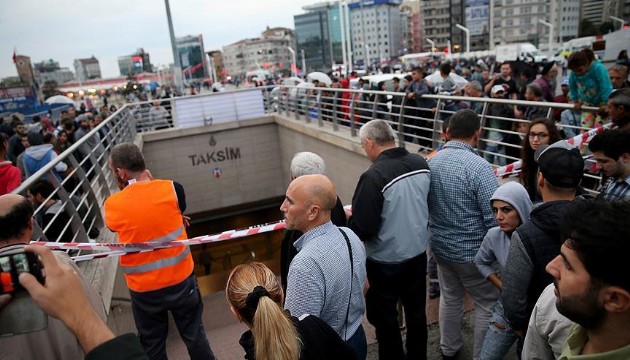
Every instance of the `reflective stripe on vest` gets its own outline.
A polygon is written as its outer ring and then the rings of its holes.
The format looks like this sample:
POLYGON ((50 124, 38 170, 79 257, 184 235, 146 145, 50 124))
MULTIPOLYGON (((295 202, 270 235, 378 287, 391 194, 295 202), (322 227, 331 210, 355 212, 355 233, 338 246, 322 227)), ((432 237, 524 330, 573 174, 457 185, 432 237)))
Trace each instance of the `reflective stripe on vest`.
POLYGON ((177 240, 179 236, 183 233, 184 229, 183 225, 171 233, 165 236, 150 240, 149 242, 154 243, 162 243, 177 240))
POLYGON ((135 266, 122 266, 124 274, 133 274, 151 271, 160 269, 166 267, 175 265, 186 259, 186 258, 190 252, 190 249, 187 245, 186 248, 183 252, 178 255, 174 257, 159 260, 141 265, 135 266))

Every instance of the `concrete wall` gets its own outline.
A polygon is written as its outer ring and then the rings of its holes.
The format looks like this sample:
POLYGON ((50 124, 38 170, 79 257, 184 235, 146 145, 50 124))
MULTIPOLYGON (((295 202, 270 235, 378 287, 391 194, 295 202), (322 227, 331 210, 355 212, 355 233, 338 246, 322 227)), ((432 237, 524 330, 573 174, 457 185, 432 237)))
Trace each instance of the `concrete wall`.
POLYGON ((145 134, 143 141, 143 151, 148 167, 156 178, 173 179, 183 184, 186 190, 188 207, 187 213, 191 214, 259 201, 283 195, 285 190, 284 176, 281 161, 281 153, 277 129, 272 116, 258 119, 194 128, 168 130, 145 134))
POLYGON ((258 119, 203 127, 159 131, 142 134, 143 151, 148 167, 156 178, 173 179, 183 184, 186 190, 188 207, 187 213, 192 214, 209 211, 265 200, 284 195, 290 176, 289 164, 294 154, 301 151, 312 151, 323 157, 327 165, 327 175, 333 180, 343 204, 350 204, 359 175, 371 165, 363 152, 358 138, 352 138, 347 130, 333 131, 332 126, 326 122, 322 128, 315 124, 275 115, 258 119), (221 173, 216 178, 215 169, 221 173))

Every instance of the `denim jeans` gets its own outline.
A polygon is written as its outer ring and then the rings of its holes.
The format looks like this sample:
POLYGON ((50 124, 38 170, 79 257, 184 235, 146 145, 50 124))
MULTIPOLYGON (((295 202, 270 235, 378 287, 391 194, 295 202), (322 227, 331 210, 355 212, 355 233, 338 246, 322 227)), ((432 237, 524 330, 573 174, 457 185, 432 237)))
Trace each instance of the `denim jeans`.
POLYGON ((462 329, 463 307, 464 296, 466 292, 471 296, 475 304, 475 315, 473 359, 479 359, 482 345, 488 328, 489 320, 500 293, 498 289, 493 285, 480 273, 473 262, 461 264, 445 260, 434 254, 437 263, 441 294, 439 308, 440 345, 443 355, 454 356, 462 347, 464 343, 462 329))
POLYGON ((504 358, 515 341, 518 341, 517 346, 517 354, 519 358, 522 351, 524 339, 514 332, 509 322, 505 317, 502 303, 499 300, 494 308, 489 327, 484 340, 481 351, 480 360, 500 360, 504 358))
POLYGON ((485 149, 486 153, 487 152, 495 153, 493 154, 485 153, 484 157, 490 164, 494 164, 496 158, 498 166, 505 166, 507 162, 505 157, 505 147, 501 145, 494 143, 487 143, 485 149), (504 156, 498 156, 494 154, 499 154, 504 156))

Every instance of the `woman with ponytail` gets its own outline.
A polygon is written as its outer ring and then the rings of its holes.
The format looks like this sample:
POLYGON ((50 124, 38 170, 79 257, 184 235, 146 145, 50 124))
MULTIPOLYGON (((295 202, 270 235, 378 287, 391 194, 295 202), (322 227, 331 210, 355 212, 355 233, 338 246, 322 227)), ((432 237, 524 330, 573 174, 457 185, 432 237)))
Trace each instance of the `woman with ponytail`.
POLYGON ((291 315, 281 307, 284 295, 276 276, 263 263, 253 263, 238 265, 231 273, 226 286, 226 297, 232 312, 238 319, 246 324, 251 329, 243 334, 239 342, 246 352, 245 359, 270 360, 341 359, 356 359, 355 353, 339 336, 331 327, 317 317, 307 314, 301 315, 299 319, 291 315))

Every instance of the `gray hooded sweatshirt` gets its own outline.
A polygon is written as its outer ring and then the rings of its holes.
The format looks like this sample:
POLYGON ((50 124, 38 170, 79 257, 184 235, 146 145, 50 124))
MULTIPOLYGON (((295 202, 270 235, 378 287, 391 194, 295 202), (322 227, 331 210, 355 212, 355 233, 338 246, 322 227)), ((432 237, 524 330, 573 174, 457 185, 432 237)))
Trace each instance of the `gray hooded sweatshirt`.
MULTIPOLYGON (((489 229, 475 257, 474 261, 481 274, 486 278, 491 274, 502 271, 507 261, 511 235, 504 232, 498 226, 489 229)), ((491 203, 495 200, 503 201, 514 207, 519 216, 521 224, 528 219, 533 206, 526 189, 522 185, 517 182, 507 182, 501 186, 496 190, 491 198, 491 203)))

